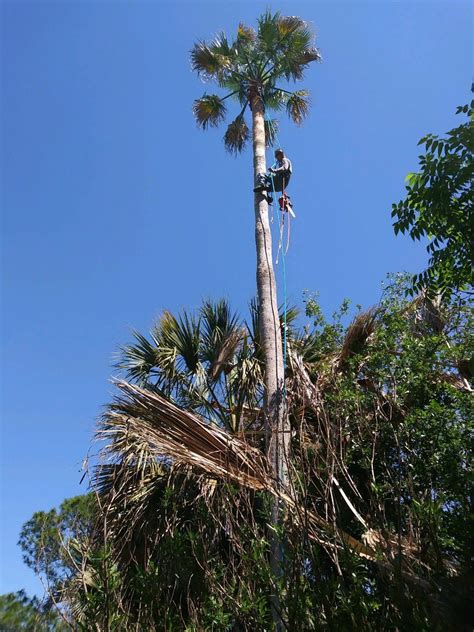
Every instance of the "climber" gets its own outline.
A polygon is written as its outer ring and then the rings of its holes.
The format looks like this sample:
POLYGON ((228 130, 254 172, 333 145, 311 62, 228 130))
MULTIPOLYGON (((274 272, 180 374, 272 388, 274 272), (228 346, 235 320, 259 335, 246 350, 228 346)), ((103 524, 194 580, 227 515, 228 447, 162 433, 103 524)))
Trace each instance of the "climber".
MULTIPOLYGON (((275 152, 276 163, 269 169, 267 174, 261 173, 257 174, 257 184, 253 192, 272 192, 273 190, 277 192, 284 192, 290 180, 292 172, 292 164, 290 160, 285 157, 283 149, 279 148, 275 152)), ((271 204, 273 201, 272 197, 267 193, 267 201, 271 204)))

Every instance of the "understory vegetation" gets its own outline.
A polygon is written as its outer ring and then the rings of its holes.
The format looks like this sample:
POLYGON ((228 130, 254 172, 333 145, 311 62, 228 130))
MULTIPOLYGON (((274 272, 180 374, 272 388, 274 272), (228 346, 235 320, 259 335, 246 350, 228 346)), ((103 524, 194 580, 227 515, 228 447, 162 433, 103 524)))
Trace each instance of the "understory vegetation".
POLYGON ((286 398, 291 425, 291 487, 280 497, 285 516, 277 530, 284 561, 281 575, 275 579, 268 564, 271 499, 278 491, 263 457, 262 362, 255 303, 244 323, 225 301, 205 301, 198 313, 164 314, 148 336, 136 332, 135 341, 122 349, 119 365, 126 381, 117 383, 119 394, 101 420, 97 435, 107 444, 102 461, 91 473, 92 493, 66 502, 58 511, 35 514, 22 530, 21 543, 27 562, 41 574, 66 620, 79 630, 272 630, 269 599, 273 590, 279 592, 283 620, 289 630, 467 630, 473 617, 470 605, 472 505, 469 464, 472 435, 472 311, 461 297, 444 302, 421 295, 414 300, 405 297, 410 278, 398 274, 389 279, 379 305, 348 320, 349 301, 327 322, 314 295, 306 295, 304 316, 288 310, 286 398))

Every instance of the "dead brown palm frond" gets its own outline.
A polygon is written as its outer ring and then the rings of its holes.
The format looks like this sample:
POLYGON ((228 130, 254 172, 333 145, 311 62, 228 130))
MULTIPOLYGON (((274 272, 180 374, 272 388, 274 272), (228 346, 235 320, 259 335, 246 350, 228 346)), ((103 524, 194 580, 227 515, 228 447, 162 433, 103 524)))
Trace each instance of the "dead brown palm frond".
POLYGON ((426 291, 422 291, 418 296, 417 295, 405 310, 413 318, 415 328, 421 333, 427 329, 438 335, 442 333, 447 324, 446 315, 443 308, 442 297, 440 294, 430 297, 426 291))
POLYGON ((452 386, 456 389, 460 391, 469 392, 473 393, 473 389, 467 379, 461 376, 457 375, 453 373, 441 373, 436 376, 437 381, 446 383, 452 386))
POLYGON ((229 334, 220 350, 216 359, 209 368, 209 375, 211 380, 217 380, 223 370, 227 371, 231 365, 231 360, 236 348, 245 335, 245 331, 242 329, 236 329, 229 334))
POLYGON ((295 124, 300 125, 308 114, 310 105, 308 91, 304 90, 300 90, 294 92, 287 100, 286 108, 289 116, 295 124))
POLYGON ((379 313, 379 308, 373 308, 357 315, 349 327, 346 334, 340 351, 338 355, 338 368, 342 367, 351 356, 361 353, 366 345, 370 337, 374 333, 376 326, 376 320, 379 313))
MULTIPOLYGON (((209 477, 213 477, 255 490, 264 490, 281 499, 297 515, 301 510, 296 500, 278 486, 271 475, 267 460, 261 452, 217 427, 204 422, 195 415, 179 408, 154 391, 147 390, 120 380, 117 384, 123 395, 117 398, 104 415, 98 437, 110 442, 106 449, 113 454, 136 441, 146 443, 150 451, 155 453, 157 458, 170 457, 176 465, 196 469, 209 477)), ((305 520, 309 520, 311 538, 329 548, 335 548, 334 537, 365 558, 375 560, 376 554, 368 547, 315 513, 304 510, 305 520)))
POLYGON ((246 144, 250 137, 250 131, 242 113, 240 113, 228 126, 224 136, 224 144, 228 152, 236 155, 245 149, 246 144))
POLYGON ((279 126, 277 119, 265 119, 264 123, 265 133, 265 137, 266 147, 272 147, 277 139, 278 132, 279 126))
POLYGON ((195 415, 181 409, 155 392, 143 389, 123 381, 118 381, 117 385, 124 395, 116 399, 104 416, 99 432, 99 438, 112 441, 110 448, 114 451, 122 447, 126 438, 127 445, 132 441, 145 441, 156 456, 172 458, 176 464, 196 467, 210 475, 230 480, 240 485, 261 489, 272 487, 272 482, 265 458, 260 452, 215 426, 203 421, 195 415))

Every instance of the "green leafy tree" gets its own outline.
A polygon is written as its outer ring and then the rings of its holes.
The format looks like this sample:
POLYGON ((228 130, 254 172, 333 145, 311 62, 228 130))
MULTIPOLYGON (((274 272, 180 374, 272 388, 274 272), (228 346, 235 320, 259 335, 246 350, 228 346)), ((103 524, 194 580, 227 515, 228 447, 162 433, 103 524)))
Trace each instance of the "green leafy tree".
POLYGON ((0 595, 0 630, 3 632, 63 632, 70 629, 68 625, 62 621, 59 615, 51 609, 49 603, 41 603, 39 599, 35 597, 29 599, 23 590, 16 593, 11 593, 0 595))
POLYGON ((426 270, 414 276, 411 291, 412 293, 426 289, 432 294, 439 293, 448 294, 454 291, 467 289, 471 286, 474 261, 474 210, 472 192, 474 169, 474 136, 472 126, 474 114, 474 101, 470 105, 460 106, 456 113, 467 115, 468 120, 448 133, 444 138, 430 133, 418 142, 425 147, 425 154, 420 156, 420 170, 407 176, 407 198, 392 206, 392 217, 396 218, 394 225, 395 233, 408 233, 413 240, 428 238, 429 265, 426 270))
POLYGON ((145 629, 168 629, 265 630, 272 627, 272 591, 278 591, 282 619, 289 629, 467 630, 470 621, 469 590, 471 579, 469 458, 473 413, 471 377, 465 360, 473 355, 472 314, 467 304, 457 301, 440 302, 423 295, 412 301, 406 299, 407 277, 392 278, 378 307, 358 314, 347 324, 348 302, 327 322, 314 295, 306 298, 307 325, 298 330, 293 309, 288 334, 290 366, 287 387, 293 441, 292 460, 294 511, 288 511, 279 529, 286 542, 282 573, 277 582, 267 557, 271 549, 266 526, 272 514, 268 495, 230 481, 233 437, 245 436, 245 444, 261 450, 264 421, 260 413, 263 381, 259 366, 258 323, 247 325, 223 302, 206 302, 198 313, 166 314, 148 336, 136 334, 136 343, 123 348, 120 366, 141 389, 129 385, 104 416, 100 431, 108 444, 105 463, 97 470, 95 485, 104 508, 102 541, 105 533, 108 555, 95 556, 75 579, 72 600, 89 603, 94 595, 96 621, 108 595, 111 613, 122 613, 111 629, 124 630, 137 625, 145 629), (303 516, 325 516, 339 531, 314 530, 303 516), (190 423, 190 411, 207 421, 201 430, 190 423), (255 397, 244 398, 250 373, 255 397), (364 542, 370 548, 368 559, 355 542, 364 542), (218 438, 226 431, 223 452, 219 453, 218 438), (335 538, 352 546, 333 549, 335 538), (88 587, 88 602, 80 592, 84 582, 88 587), (105 589, 104 563, 110 569, 105 589), (162 415, 171 406, 171 419, 162 415))
POLYGON ((71 539, 84 539, 92 532, 95 507, 93 495, 83 495, 64 500, 60 506, 59 511, 54 508, 47 512, 41 511, 34 513, 31 519, 24 524, 20 533, 19 544, 22 550, 24 562, 39 575, 53 588, 71 569, 73 565, 69 555, 65 554, 67 542, 71 539))

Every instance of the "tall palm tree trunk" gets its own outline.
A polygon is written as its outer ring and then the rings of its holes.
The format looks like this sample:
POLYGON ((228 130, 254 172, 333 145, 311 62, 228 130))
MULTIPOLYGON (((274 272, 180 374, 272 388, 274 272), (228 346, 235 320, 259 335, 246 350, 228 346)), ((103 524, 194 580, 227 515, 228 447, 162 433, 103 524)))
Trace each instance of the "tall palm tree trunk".
MULTIPOLYGON (((281 484, 285 485, 287 481, 287 464, 289 436, 284 398, 284 365, 275 276, 273 266, 272 243, 267 200, 258 192, 255 196, 255 233, 257 256, 257 281, 259 305, 260 331, 265 361, 265 415, 267 442, 267 455, 281 484)), ((261 98, 257 94, 252 100, 254 173, 266 173, 265 149, 264 108, 261 98)))
MULTIPOLYGON (((284 399, 284 366, 275 277, 273 266, 272 243, 267 200, 258 192, 255 196, 255 233, 257 257, 257 278, 260 332, 265 362, 265 405, 264 409, 265 421, 267 455, 280 485, 285 486, 287 482, 289 437, 290 437, 284 399)), ((264 106, 260 97, 257 93, 251 98, 254 174, 256 179, 258 173, 266 173, 264 113, 264 106)), ((282 549, 278 538, 273 531, 271 537, 271 566, 275 579, 280 575, 280 566, 282 559, 282 549)), ((283 629, 280 603, 276 593, 272 601, 272 611, 276 632, 283 629)), ((275 498, 272 510, 272 524, 277 526, 280 516, 280 506, 275 498)))

